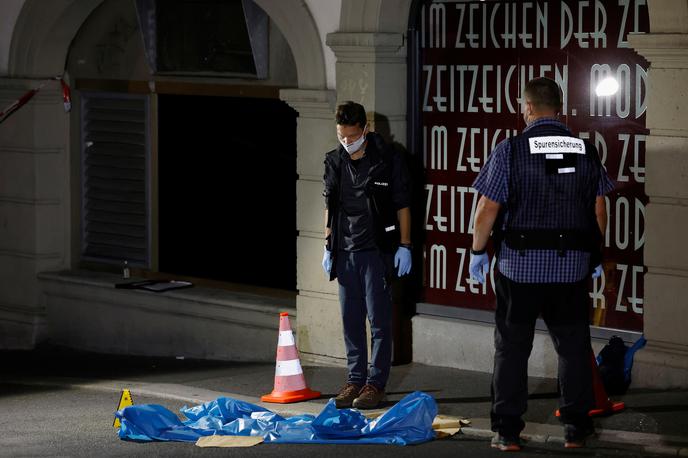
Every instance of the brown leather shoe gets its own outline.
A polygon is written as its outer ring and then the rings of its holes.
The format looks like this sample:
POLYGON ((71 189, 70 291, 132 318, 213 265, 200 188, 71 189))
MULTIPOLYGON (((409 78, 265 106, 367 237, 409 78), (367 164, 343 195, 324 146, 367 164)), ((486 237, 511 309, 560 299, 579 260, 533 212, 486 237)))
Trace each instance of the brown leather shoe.
POLYGON ((380 402, 385 398, 385 391, 367 383, 360 391, 358 397, 353 400, 353 407, 360 409, 373 409, 379 406, 380 402))
POLYGON ((347 382, 344 387, 340 390, 339 394, 335 398, 335 406, 338 408, 350 408, 354 400, 358 395, 361 390, 361 387, 362 386, 347 382))

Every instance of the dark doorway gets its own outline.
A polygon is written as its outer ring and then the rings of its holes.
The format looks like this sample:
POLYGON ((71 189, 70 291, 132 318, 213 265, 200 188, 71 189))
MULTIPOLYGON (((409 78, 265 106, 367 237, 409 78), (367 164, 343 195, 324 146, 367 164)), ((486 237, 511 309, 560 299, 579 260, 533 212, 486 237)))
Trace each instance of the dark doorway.
POLYGON ((159 95, 159 271, 167 273, 291 290, 296 290, 296 112, 281 101, 272 99, 168 95, 159 95))

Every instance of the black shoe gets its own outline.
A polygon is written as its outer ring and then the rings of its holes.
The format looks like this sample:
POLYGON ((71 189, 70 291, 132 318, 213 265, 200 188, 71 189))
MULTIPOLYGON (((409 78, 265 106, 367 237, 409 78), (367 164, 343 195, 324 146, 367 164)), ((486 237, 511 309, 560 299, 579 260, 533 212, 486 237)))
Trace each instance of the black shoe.
POLYGON ((580 448, 585 447, 585 442, 587 438, 595 434, 594 428, 592 425, 578 426, 571 424, 564 424, 565 442, 564 444, 565 448, 580 448))
POLYGON ((517 434, 517 436, 504 436, 499 433, 496 433, 491 442, 491 447, 498 449, 501 451, 521 451, 521 446, 520 439, 517 434))

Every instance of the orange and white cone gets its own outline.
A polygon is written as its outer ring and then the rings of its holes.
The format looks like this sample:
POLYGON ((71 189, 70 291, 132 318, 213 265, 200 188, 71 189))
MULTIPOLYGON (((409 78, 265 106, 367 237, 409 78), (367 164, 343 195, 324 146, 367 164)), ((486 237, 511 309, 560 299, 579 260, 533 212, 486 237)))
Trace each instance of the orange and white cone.
POLYGON ((261 400, 265 402, 282 403, 289 403, 302 401, 320 397, 320 392, 310 390, 307 386, 301 365, 298 351, 296 347, 293 333, 289 322, 288 313, 280 313, 279 336, 276 359, 276 365, 274 387, 272 393, 262 396, 261 400))
POLYGON ((625 403, 622 401, 614 401, 610 400, 604 386, 594 354, 591 348, 591 358, 592 370, 593 388, 595 400, 595 405, 593 409, 589 411, 589 416, 599 416, 612 414, 621 411, 625 409, 625 403))
MULTIPOLYGON (((625 403, 622 401, 613 401, 609 399, 600 375, 597 363, 592 347, 590 353, 591 357, 592 375, 592 381, 595 406, 587 413, 591 417, 608 415, 625 410, 625 403)), ((560 416, 559 408, 555 412, 555 416, 558 417, 560 416)))

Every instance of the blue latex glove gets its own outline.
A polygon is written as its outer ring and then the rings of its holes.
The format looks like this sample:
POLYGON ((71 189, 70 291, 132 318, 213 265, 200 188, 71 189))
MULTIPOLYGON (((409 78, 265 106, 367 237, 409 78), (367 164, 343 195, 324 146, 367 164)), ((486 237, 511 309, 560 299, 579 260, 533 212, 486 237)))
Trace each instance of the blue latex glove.
POLYGON ((411 249, 401 246, 397 249, 394 260, 394 264, 395 268, 398 268, 398 276, 400 277, 409 273, 411 269, 412 263, 411 249))
POLYGON ((602 268, 601 264, 596 267, 595 268, 592 274, 592 278, 598 278, 601 276, 602 272, 602 268))
POLYGON ((471 254, 470 259, 469 272, 472 279, 477 281, 481 284, 485 282, 485 275, 489 270, 489 258, 486 252, 479 255, 475 255, 471 254))
POLYGON ((331 253, 325 246, 324 251, 324 253, 322 261, 322 265, 324 272, 328 275, 330 274, 332 265, 331 253))

